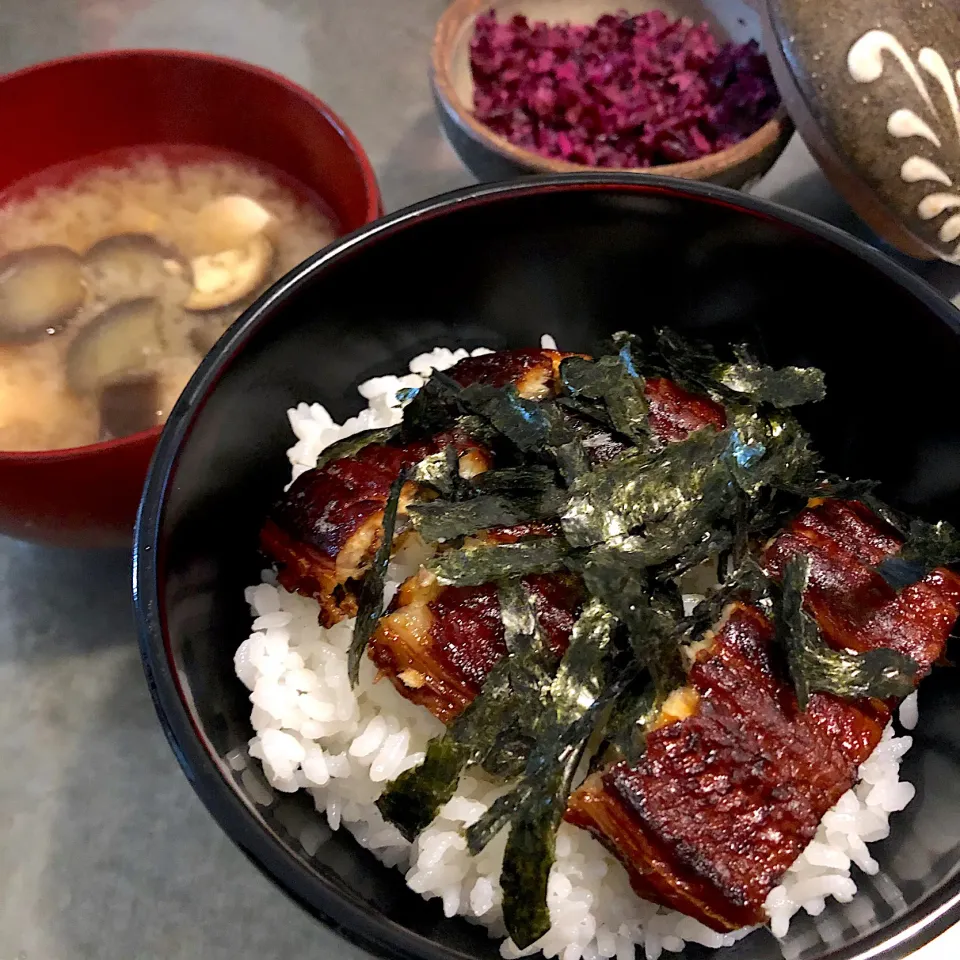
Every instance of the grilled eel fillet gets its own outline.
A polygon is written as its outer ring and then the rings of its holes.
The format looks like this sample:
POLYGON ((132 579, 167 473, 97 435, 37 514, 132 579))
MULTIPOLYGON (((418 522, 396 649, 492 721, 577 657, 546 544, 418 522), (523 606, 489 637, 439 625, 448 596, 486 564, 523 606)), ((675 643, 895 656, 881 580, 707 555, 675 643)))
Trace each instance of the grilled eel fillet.
MULTIPOLYGON (((490 671, 507 652, 495 585, 467 587, 442 587, 428 571, 422 570, 403 583, 386 617, 382 618, 368 648, 368 655, 404 697, 427 708, 444 723, 449 723, 474 699, 490 671)), ((725 425, 724 410, 712 401, 689 393, 667 380, 653 378, 645 383, 651 426, 656 436, 665 443, 683 440, 694 430, 710 424, 722 429, 725 425)), ((534 602, 539 623, 553 651, 559 656, 565 651, 583 600, 582 584, 576 576, 559 573, 525 578, 524 582, 534 602)), ((527 526, 489 531, 486 538, 502 542, 552 534, 551 530, 527 526)), ((606 434, 606 440, 589 451, 602 463, 623 448, 606 434)))
MULTIPOLYGON (((455 431, 410 445, 376 444, 301 475, 271 512, 260 534, 260 548, 277 567, 279 583, 286 589, 318 600, 321 624, 328 627, 357 612, 357 585, 371 562, 381 536, 383 511, 391 486, 399 471, 452 443, 460 456, 460 471, 463 476, 475 476, 492 466, 491 453, 461 432, 455 431)), ((459 384, 481 383, 499 387, 512 383, 526 399, 541 399, 554 393, 560 362, 569 354, 550 349, 505 351, 464 359, 448 372, 459 384)), ((694 423, 715 422, 724 415, 708 401, 693 397, 666 381, 649 381, 647 388, 652 420, 666 440, 687 434, 694 423)), ((402 491, 399 513, 403 517, 407 505, 419 495, 418 485, 409 482, 402 491)), ((607 444, 607 453, 616 453, 616 445, 607 444)))
MULTIPOLYGON (((772 649, 773 625, 757 608, 736 602, 728 607, 690 670, 687 686, 667 701, 682 705, 648 736, 645 754, 635 766, 620 762, 590 776, 571 798, 565 819, 593 833, 623 862, 640 897, 674 908, 721 932, 766 922, 764 900, 812 838, 823 816, 855 782, 858 767, 877 746, 894 704, 874 700, 850 702, 824 694, 814 695, 803 713, 772 649)), ((767 573, 778 577, 791 556, 809 555, 812 569, 805 604, 831 646, 864 651, 886 645, 917 660, 924 676, 940 656, 960 609, 960 576, 941 568, 897 594, 873 568, 901 547, 899 540, 860 503, 831 500, 804 510, 765 550, 767 573)))
MULTIPOLYGON (((384 508, 393 482, 399 472, 453 443, 460 459, 460 474, 466 478, 487 471, 493 462, 487 450, 460 431, 452 431, 415 444, 372 444, 350 457, 341 458, 301 475, 272 510, 261 531, 260 548, 277 566, 279 583, 286 589, 316 599, 320 606, 320 623, 327 628, 357 612, 357 588, 380 543, 384 508)), ((561 361, 567 354, 550 350, 525 350, 494 353, 463 360, 449 372, 463 385, 476 382, 499 386, 515 383, 520 394, 533 400, 551 393, 561 361)), ((398 513, 403 516, 409 503, 419 496, 418 484, 410 482, 403 487, 398 513)))
MULTIPOLYGON (((422 569, 402 584, 386 617, 382 618, 368 647, 368 655, 405 698, 426 708, 445 724, 450 722, 476 697, 489 673, 507 653, 496 584, 461 587, 440 585, 430 571, 422 569)), ((559 658, 567 648, 572 628, 580 613, 584 592, 580 577, 566 572, 525 576, 522 580, 532 601, 543 636, 551 651, 559 658)), ((532 524, 489 531, 483 540, 505 543, 554 533, 544 525, 532 524)))

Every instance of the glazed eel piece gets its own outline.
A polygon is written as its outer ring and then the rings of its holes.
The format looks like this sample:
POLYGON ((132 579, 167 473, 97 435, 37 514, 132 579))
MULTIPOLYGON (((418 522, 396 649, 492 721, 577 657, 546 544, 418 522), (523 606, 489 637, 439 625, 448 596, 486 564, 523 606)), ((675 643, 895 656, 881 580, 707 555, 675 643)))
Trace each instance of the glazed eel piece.
MULTIPOLYGON (((475 698, 490 671, 507 653, 495 584, 465 587, 442 586, 423 568, 403 584, 368 645, 368 655, 404 697, 427 708, 439 719, 448 724, 475 698)), ((725 426, 724 409, 712 401, 689 393, 666 379, 650 379, 645 386, 652 432, 663 442, 683 441, 691 432, 709 424, 721 429, 725 426)), ((556 573, 524 578, 546 640, 558 657, 565 651, 583 600, 582 584, 576 575, 556 573)), ((487 531, 485 539, 512 543, 529 537, 553 535, 549 526, 537 525, 487 531)), ((623 447, 609 439, 591 449, 597 463, 616 455, 623 447)), ((452 373, 460 373, 459 364, 452 373)))
MULTIPOLYGON (((316 599, 320 606, 320 623, 328 627, 356 614, 358 585, 378 546, 381 534, 383 511, 392 484, 399 472, 451 444, 457 449, 462 476, 475 476, 492 466, 491 452, 461 432, 453 431, 413 444, 372 444, 352 456, 338 459, 300 475, 270 513, 260 533, 260 549, 277 568, 279 583, 288 590, 316 599)), ((463 386, 478 383, 499 387, 514 383, 521 397, 536 400, 553 394, 561 361, 570 354, 544 348, 498 352, 462 360, 447 372, 463 386)), ((692 396, 666 380, 651 380, 646 384, 652 422, 665 440, 680 439, 697 426, 710 421, 722 426, 722 411, 709 401, 692 396)), ((399 513, 403 518, 408 504, 419 496, 417 484, 409 483, 403 488, 399 513)), ((615 454, 617 445, 608 443, 602 450, 615 454)))
MULTIPOLYGON (((359 582, 370 563, 381 539, 383 512, 392 484, 400 472, 452 443, 460 458, 460 475, 467 477, 482 473, 492 465, 491 455, 484 447, 458 430, 412 444, 389 443, 369 445, 352 456, 340 458, 302 474, 272 509, 260 533, 260 549, 276 565, 279 583, 286 589, 318 600, 321 624, 327 628, 356 613, 359 582)), ((516 350, 488 354, 463 360, 449 372, 463 385, 476 382, 500 387, 512 382, 523 397, 537 400, 552 392, 561 360, 569 354, 551 350, 516 350)), ((419 496, 418 484, 410 482, 403 489, 398 513, 403 518, 408 504, 419 496)))
MULTIPOLYGON (((496 585, 461 586, 441 586, 430 572, 423 568, 403 583, 368 645, 368 656, 406 699, 425 707, 445 724, 450 722, 476 697, 490 671, 507 653, 496 585)), ((566 649, 584 597, 581 579, 574 574, 551 573, 526 576, 522 580, 532 601, 541 630, 550 649, 559 658, 566 649)), ((533 524, 486 531, 485 542, 508 543, 555 533, 549 525, 533 524)))
MULTIPOLYGON (((818 692, 803 712, 772 648, 773 626, 759 609, 736 602, 727 608, 690 669, 687 685, 667 702, 682 705, 647 737, 646 752, 635 766, 622 761, 590 776, 571 798, 565 819, 593 833, 624 863, 638 895, 688 914, 720 932, 767 922, 763 902, 815 834, 823 816, 855 782, 858 767, 877 746, 894 705, 876 700, 851 702, 818 692)), ((924 676, 941 654, 960 609, 960 576, 940 568, 898 594, 873 568, 901 547, 899 539, 858 502, 829 500, 808 507, 765 549, 764 561, 768 574, 777 578, 791 556, 808 555, 812 567, 804 603, 830 645, 860 651, 889 646, 917 660, 924 676)))

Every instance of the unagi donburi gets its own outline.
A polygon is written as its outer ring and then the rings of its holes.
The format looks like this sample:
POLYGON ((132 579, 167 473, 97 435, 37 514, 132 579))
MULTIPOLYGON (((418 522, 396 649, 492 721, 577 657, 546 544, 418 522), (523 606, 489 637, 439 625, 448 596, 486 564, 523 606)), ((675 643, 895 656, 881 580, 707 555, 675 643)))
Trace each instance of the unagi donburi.
MULTIPOLYGON (((263 581, 247 590, 254 628, 235 655, 236 672, 252 693, 250 754, 277 791, 307 790, 331 828, 346 827, 385 863, 403 870, 410 888, 502 937, 503 956, 632 957, 637 945, 651 958, 693 942, 720 948, 766 924, 781 938, 797 910, 818 914, 829 897, 848 902, 856 893, 855 872, 879 869, 866 844, 887 836, 889 816, 909 804, 915 789, 899 777, 899 761, 912 743, 894 718, 900 704, 908 727, 915 723, 917 686, 941 658, 960 609, 960 538, 950 525, 906 517, 881 499, 874 483, 830 474, 797 416, 829 388, 818 369, 767 366, 746 345, 718 351, 665 330, 643 340, 624 332, 589 355, 560 351, 548 336, 539 348, 502 351, 437 349, 410 362, 410 372, 361 384, 368 408, 340 426, 316 403, 291 409, 293 478, 262 525, 263 581)), ((308 854, 319 836, 311 824, 300 837, 308 854)))

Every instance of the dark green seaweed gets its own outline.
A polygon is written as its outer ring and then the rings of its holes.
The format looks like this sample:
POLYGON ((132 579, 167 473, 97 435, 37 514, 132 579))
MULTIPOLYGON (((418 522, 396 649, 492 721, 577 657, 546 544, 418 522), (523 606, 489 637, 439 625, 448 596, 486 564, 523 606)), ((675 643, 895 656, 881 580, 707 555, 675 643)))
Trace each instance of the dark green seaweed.
POLYGON ((405 439, 410 440, 433 436, 454 426, 457 420, 464 412, 460 400, 461 387, 453 379, 436 370, 427 381, 417 392, 403 410, 402 432, 405 439))
POLYGON ((776 368, 761 363, 745 345, 734 345, 735 362, 723 362, 711 346, 703 342, 684 338, 668 329, 656 331, 654 346, 648 361, 682 386, 693 391, 705 393, 723 404, 746 399, 756 404, 766 404, 782 409, 820 401, 825 397, 825 384, 823 372, 813 367, 804 368, 791 366, 776 368))
POLYGON ((410 505, 409 512, 414 527, 427 542, 449 540, 499 526, 513 526, 533 518, 533 514, 523 508, 522 503, 498 494, 490 494, 455 503, 439 500, 410 505))
POLYGON ((737 569, 730 571, 726 576, 723 583, 713 588, 682 621, 681 631, 693 641, 699 641, 706 631, 715 627, 727 605, 735 601, 752 604, 766 610, 770 609, 773 584, 755 560, 747 555, 737 569))
MULTIPOLYGON (((483 702, 478 697, 451 726, 443 736, 430 741, 427 747, 425 759, 421 765, 405 772, 392 782, 377 801, 377 806, 384 818, 395 825, 405 838, 412 841, 430 824, 441 808, 454 794, 462 770, 471 762, 478 762, 482 753, 481 739, 487 732, 486 724, 471 725, 475 714, 486 720, 483 702)), ((494 678, 492 673, 487 682, 494 678)))
POLYGON ((650 673, 655 686, 657 703, 662 703, 672 690, 684 682, 684 674, 679 645, 681 634, 682 605, 679 611, 672 597, 668 603, 664 594, 654 588, 645 569, 632 564, 630 556, 623 554, 613 547, 603 546, 591 551, 582 567, 583 578, 589 592, 604 602, 613 614, 626 628, 635 660, 650 673))
POLYGON ((501 544, 480 546, 446 552, 428 562, 427 566, 442 585, 466 586, 479 585, 495 581, 528 575, 552 572, 562 568, 569 549, 562 537, 543 537, 510 544, 501 544))
POLYGON ((522 583, 519 579, 501 579, 498 583, 498 599, 501 620, 504 628, 504 641, 508 654, 508 662, 512 668, 511 681, 515 687, 526 686, 528 691, 549 687, 556 658, 549 650, 541 631, 534 604, 522 583))
POLYGON ((916 662, 889 648, 879 648, 862 653, 834 650, 825 643, 814 620, 801 608, 809 576, 810 560, 808 556, 798 556, 791 559, 784 568, 781 591, 776 608, 775 621, 778 638, 786 652, 791 676, 801 709, 806 709, 810 696, 816 692, 825 692, 847 699, 877 698, 884 699, 905 697, 914 690, 920 668, 916 662))
POLYGON ((459 473, 459 457, 454 446, 449 444, 443 450, 427 456, 417 464, 410 477, 417 482, 430 487, 445 498, 455 500, 466 494, 469 488, 459 473))
POLYGON ((377 806, 386 821, 393 823, 404 837, 411 842, 429 825, 444 804, 454 795, 461 771, 473 757, 480 758, 476 744, 456 736, 452 727, 446 736, 430 741, 422 765, 404 772, 392 782, 377 801, 377 806))
POLYGON ((511 496, 540 496, 557 490, 555 471, 547 465, 534 464, 529 466, 492 469, 478 475, 470 481, 473 488, 477 493, 492 494, 505 494, 511 496))
POLYGON ((555 461, 568 482, 589 468, 589 460, 583 448, 584 436, 595 431, 581 420, 571 417, 552 400, 533 401, 520 397, 514 387, 495 388, 487 385, 475 384, 462 389, 460 400, 464 408, 483 418, 501 435, 517 448, 521 453, 555 461))
POLYGON ((324 449, 317 459, 316 469, 321 469, 335 460, 354 456, 366 447, 376 444, 385 444, 397 437, 400 432, 396 426, 362 431, 339 440, 324 449))
POLYGON ((391 553, 401 490, 407 479, 407 472, 402 470, 392 483, 384 511, 381 540, 369 569, 364 576, 358 598, 358 608, 351 642, 348 653, 348 674, 351 688, 357 685, 361 658, 382 614, 386 573, 391 553))
POLYGON ((863 500, 874 492, 879 483, 875 480, 853 480, 817 470, 813 475, 798 482, 781 484, 781 489, 807 499, 819 498, 828 499, 846 499, 863 500))
POLYGON ((803 368, 791 366, 776 368, 761 363, 753 356, 744 344, 733 348, 738 361, 734 363, 719 365, 715 375, 717 380, 733 392, 746 395, 755 402, 767 403, 782 409, 822 401, 825 396, 825 382, 823 372, 813 367, 803 368))
POLYGON ((951 525, 943 521, 933 524, 920 520, 912 519, 905 530, 905 542, 898 553, 883 560, 876 570, 898 591, 921 580, 937 567, 949 566, 960 562, 960 533, 951 525))
MULTIPOLYGON (((571 632, 570 643, 553 677, 544 684, 544 696, 530 729, 535 736, 533 748, 527 755, 538 776, 546 759, 559 757, 562 741, 569 738, 571 724, 580 717, 602 696, 609 681, 613 633, 617 621, 603 604, 596 600, 589 600, 571 632)), ((509 819, 523 795, 523 790, 519 788, 500 798, 467 832, 468 847, 474 855, 484 848, 509 819)), ((501 587, 501 612, 506 608, 501 587)))
POLYGON ((590 459, 584 444, 580 438, 575 438, 551 448, 551 452, 565 481, 569 484, 573 483, 580 477, 587 473, 591 469, 590 459))
POLYGON ((586 742, 585 737, 579 746, 567 748, 553 767, 531 786, 529 792, 512 816, 500 877, 503 894, 503 912, 506 929, 517 946, 523 950, 545 934, 551 925, 547 897, 549 874, 556 857, 555 846, 557 828, 561 823, 573 782, 586 742))
POLYGON ((487 471, 468 481, 461 480, 452 493, 444 493, 445 499, 410 505, 412 523, 426 541, 448 540, 498 526, 511 526, 533 520, 555 517, 565 498, 564 492, 556 483, 556 472, 545 464, 532 467, 506 468, 487 471))
POLYGON ((638 762, 645 748, 647 733, 659 714, 663 698, 658 696, 655 685, 648 680, 625 689, 616 702, 604 726, 604 740, 597 757, 607 759, 613 750, 615 757, 632 765, 638 762))
MULTIPOLYGON (((581 762, 598 745, 633 763, 641 754, 647 732, 670 693, 685 682, 681 645, 701 638, 734 599, 755 604, 773 617, 801 706, 818 690, 849 698, 903 696, 913 689, 919 667, 891 649, 858 654, 830 649, 802 607, 810 560, 790 561, 781 587, 766 576, 750 553, 809 498, 838 496, 870 499, 873 486, 826 475, 791 407, 823 399, 825 382, 818 369, 774 368, 736 347, 733 362, 721 360, 712 347, 661 330, 645 344, 632 334, 615 334, 613 355, 565 359, 560 366, 560 396, 537 402, 520 397, 514 387, 460 386, 446 374, 435 374, 404 408, 403 437, 425 436, 456 427, 487 446, 504 466, 464 481, 451 448, 418 467, 416 479, 436 491, 440 498, 410 506, 410 519, 427 541, 452 541, 484 529, 558 517, 564 536, 447 550, 427 564, 443 585, 497 584, 507 655, 490 673, 479 694, 439 739, 430 742, 423 765, 400 776, 377 801, 383 815, 413 840, 455 791, 463 770, 474 764, 513 785, 464 833, 473 854, 509 826, 501 878, 505 926, 518 947, 526 948, 549 929, 546 891, 558 827, 581 762), (644 389, 647 376, 662 376, 725 405, 726 428, 705 427, 679 442, 662 444, 651 441, 644 389), (564 569, 580 572, 589 596, 559 665, 545 641, 522 576, 564 569), (684 571, 716 557, 722 582, 686 617, 676 580, 684 571)), ((960 535, 946 525, 912 524, 890 511, 880 514, 906 537, 903 551, 881 565, 881 573, 902 585, 942 563, 960 561, 960 535)))
POLYGON ((607 672, 616 620, 610 610, 599 600, 592 598, 585 605, 572 630, 568 647, 561 660, 550 687, 550 703, 558 724, 568 722, 600 698, 608 681, 607 672))
POLYGON ((547 882, 555 854, 555 839, 577 770, 611 683, 610 671, 613 631, 617 621, 603 605, 594 599, 588 603, 574 627, 569 646, 543 698, 542 709, 537 718, 536 740, 520 784, 493 804, 486 814, 466 831, 468 847, 475 855, 509 822, 510 826, 501 876, 505 925, 514 942, 523 949, 549 929, 549 913, 546 902, 547 882))
MULTIPOLYGON (((646 445, 650 440, 648 418, 649 409, 644 393, 644 381, 630 362, 626 364, 620 355, 599 357, 596 361, 577 357, 569 357, 563 360, 560 367, 560 380, 570 397, 581 400, 602 402, 611 426, 638 445, 646 445)), ((591 408, 586 404, 580 411, 585 412, 591 408)))
POLYGON ((820 457, 811 449, 809 435, 791 415, 778 412, 770 416, 761 415, 755 408, 745 406, 728 407, 730 445, 727 451, 726 461, 736 482, 748 496, 755 497, 763 487, 780 488, 785 485, 800 483, 814 477, 819 467, 820 457))
MULTIPOLYGON (((644 364, 664 374, 680 386, 693 392, 705 394, 722 403, 740 399, 737 394, 718 380, 716 374, 722 366, 722 362, 712 347, 704 342, 684 337, 666 328, 655 331, 654 340, 647 351, 644 364)), ((635 340, 632 347, 635 357, 639 349, 635 340)))
POLYGON ((546 410, 550 406, 520 397, 514 387, 497 388, 482 384, 473 384, 461 390, 461 401, 465 408, 489 421, 496 430, 510 441, 521 451, 528 454, 540 454, 550 443, 552 426, 546 410))
POLYGON ((582 396, 568 396, 560 395, 556 399, 557 406, 579 418, 583 418, 591 422, 592 427, 610 431, 614 429, 613 421, 604 403, 589 400, 582 396))
POLYGON ((511 580, 500 585, 499 598, 509 656, 498 663, 488 676, 479 694, 452 723, 443 735, 430 741, 423 764, 404 773, 389 785, 377 804, 385 819, 395 824, 404 836, 412 840, 428 825, 454 793, 461 773, 470 764, 480 764, 490 773, 502 768, 515 774, 521 768, 515 750, 522 737, 530 744, 535 736, 539 703, 550 684, 554 660, 542 638, 533 605, 521 583, 511 580), (509 751, 506 755, 498 754, 500 748, 509 751))
POLYGON ((501 697, 509 704, 511 666, 505 659, 488 674, 482 691, 450 725, 442 736, 432 739, 428 744, 424 761, 421 765, 405 772, 391 783, 376 803, 384 818, 395 825, 405 837, 411 841, 429 825, 441 808, 454 794, 462 770, 471 763, 479 763, 490 748, 492 732, 500 729, 501 697))
POLYGON ((730 440, 727 433, 709 428, 697 431, 684 441, 671 444, 655 455, 636 449, 627 450, 615 459, 581 476, 572 486, 568 503, 561 517, 564 533, 574 547, 586 547, 626 537, 641 530, 649 537, 660 524, 667 540, 669 530, 675 528, 686 542, 695 536, 693 530, 707 530, 711 518, 725 511, 724 501, 728 500, 729 477, 722 458, 730 440))

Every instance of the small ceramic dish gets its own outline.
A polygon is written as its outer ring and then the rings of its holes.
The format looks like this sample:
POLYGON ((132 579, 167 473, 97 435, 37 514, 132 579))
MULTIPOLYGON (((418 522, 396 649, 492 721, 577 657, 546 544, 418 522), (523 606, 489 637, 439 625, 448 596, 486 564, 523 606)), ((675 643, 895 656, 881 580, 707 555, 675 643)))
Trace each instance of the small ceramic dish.
MULTIPOLYGON (((523 174, 584 172, 598 168, 545 157, 515 145, 483 124, 473 114, 474 85, 471 74, 469 48, 477 17, 493 7, 502 21, 521 13, 532 21, 594 23, 602 15, 620 8, 633 15, 656 9, 672 16, 707 22, 717 38, 741 43, 761 37, 757 14, 742 0, 722 0, 715 2, 696 0, 652 0, 610 4, 599 0, 454 0, 438 22, 432 49, 431 81, 444 132, 463 163, 481 181, 499 180, 523 174)), ((771 167, 785 147, 794 126, 782 107, 775 116, 749 137, 731 148, 691 161, 631 171, 609 170, 605 172, 647 173, 715 183, 738 188, 758 178, 771 167)))

